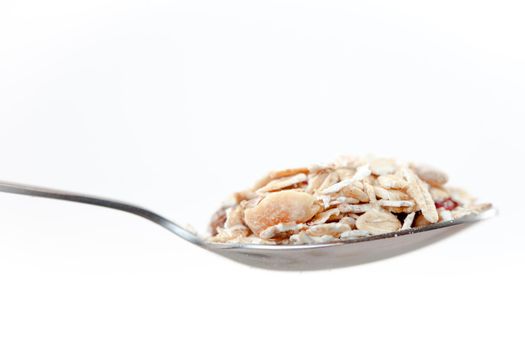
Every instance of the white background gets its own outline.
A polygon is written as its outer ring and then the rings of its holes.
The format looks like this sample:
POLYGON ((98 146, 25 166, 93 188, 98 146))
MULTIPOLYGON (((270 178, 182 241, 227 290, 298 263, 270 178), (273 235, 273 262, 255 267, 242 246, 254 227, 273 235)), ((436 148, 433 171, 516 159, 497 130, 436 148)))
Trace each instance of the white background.
POLYGON ((433 164, 449 172, 452 182, 499 206, 500 216, 427 248, 385 261, 338 270, 300 273, 264 271, 234 263, 192 246, 154 224, 127 214, 78 204, 0 194, 0 349, 147 349, 398 348, 407 349, 488 348, 523 349, 524 300, 523 163, 525 148, 522 121, 525 116, 525 9, 520 1, 378 1, 370 2, 330 1, 26 1, 2 0, 0 7, 0 178, 120 198, 152 208, 182 223, 204 229, 209 215, 230 192, 244 188, 269 169, 328 161, 343 153, 388 155, 433 164))

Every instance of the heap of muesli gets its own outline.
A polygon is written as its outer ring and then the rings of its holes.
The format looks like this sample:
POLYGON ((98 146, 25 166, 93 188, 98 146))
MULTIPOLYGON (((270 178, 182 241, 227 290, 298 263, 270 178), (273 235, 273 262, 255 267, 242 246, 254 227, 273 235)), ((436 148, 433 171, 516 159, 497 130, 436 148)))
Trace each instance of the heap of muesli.
POLYGON ((212 219, 210 241, 216 243, 295 244, 306 244, 348 240, 388 233, 455 219, 466 215, 483 211, 489 208, 490 204, 475 204, 474 199, 462 190, 444 186, 448 180, 447 174, 430 167, 399 163, 392 159, 343 157, 333 164, 281 170, 272 172, 256 183, 254 187, 246 191, 235 193, 232 201, 219 210, 212 219))

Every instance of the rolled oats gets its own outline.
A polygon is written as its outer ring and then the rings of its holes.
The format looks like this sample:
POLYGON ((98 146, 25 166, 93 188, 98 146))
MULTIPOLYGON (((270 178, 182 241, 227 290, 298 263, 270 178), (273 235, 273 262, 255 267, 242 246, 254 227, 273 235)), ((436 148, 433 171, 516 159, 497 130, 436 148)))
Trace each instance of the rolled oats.
POLYGON ((345 240, 360 238, 367 237, 372 235, 370 232, 362 230, 350 230, 344 232, 340 235, 340 239, 345 240))
POLYGON ((303 224, 298 224, 291 222, 293 223, 280 223, 276 225, 271 226, 265 229, 259 233, 259 237, 265 239, 269 239, 277 236, 281 236, 282 233, 291 232, 296 232, 307 227, 307 225, 303 224))
POLYGON ((342 203, 344 204, 339 205, 338 208, 339 209, 341 213, 364 213, 372 209, 372 206, 369 204, 356 204, 358 205, 342 203))
POLYGON ((410 199, 409 195, 402 191, 398 190, 390 189, 386 189, 380 186, 375 186, 374 189, 377 197, 381 199, 390 200, 406 200, 410 199))
POLYGON ((370 204, 376 203, 377 200, 375 191, 373 186, 371 185, 367 182, 365 182, 364 185, 364 189, 369 201, 370 204))
POLYGON ((325 193, 326 189, 331 187, 335 185, 339 180, 339 177, 336 172, 331 171, 327 173, 322 182, 319 186, 316 192, 320 192, 322 194, 327 194, 329 193, 325 193))
POLYGON ((356 220, 356 227, 360 230, 368 231, 373 234, 380 234, 392 232, 397 231, 401 228, 401 224, 395 215, 391 214, 390 212, 379 210, 374 208, 366 212, 362 215, 356 220))
POLYGON ((408 184, 404 179, 399 176, 393 175, 382 175, 377 178, 377 183, 382 187, 386 189, 405 189, 408 185, 408 184))
POLYGON ((341 233, 349 230, 352 228, 348 225, 343 223, 327 223, 323 224, 320 224, 312 226, 305 232, 311 236, 318 236, 329 235, 333 236, 341 234, 341 233))
POLYGON ((411 167, 421 180, 424 181, 432 186, 439 187, 445 184, 448 180, 448 176, 444 173, 434 168, 425 165, 421 165, 417 166, 413 164, 411 167))
POLYGON ((436 223, 439 219, 435 204, 428 190, 428 185, 423 182, 413 171, 408 168, 404 168, 403 171, 405 177, 408 183, 407 189, 407 193, 412 197, 419 207, 423 215, 430 223, 436 223))
POLYGON ((452 220, 471 214, 477 214, 488 209, 491 204, 476 204, 474 198, 462 190, 445 186, 448 179, 447 175, 433 168, 413 165, 406 166, 391 159, 346 157, 333 164, 312 166, 308 168, 294 168, 271 172, 251 189, 235 193, 231 200, 215 213, 210 224, 211 234, 210 241, 216 243, 268 244, 312 244, 350 240, 452 220))
POLYGON ((355 218, 349 216, 345 216, 340 219, 339 222, 347 225, 353 229, 355 228, 355 224, 356 220, 355 218))
POLYGON ((290 187, 297 184, 307 181, 307 176, 303 172, 298 174, 273 180, 269 182, 264 186, 260 188, 255 192, 259 194, 266 192, 270 192, 290 187))
POLYGON ((334 208, 329 210, 316 214, 309 223, 310 225, 314 225, 326 223, 331 217, 336 216, 340 214, 340 210, 338 208, 334 208))
POLYGON ((354 204, 358 204, 360 201, 357 199, 352 197, 348 197, 340 196, 332 200, 328 203, 328 206, 336 206, 343 203, 354 204))
POLYGON ((373 175, 386 175, 394 173, 397 169, 397 166, 395 161, 391 159, 381 158, 375 158, 377 159, 372 159, 370 162, 370 169, 373 175))
POLYGON ((411 200, 379 200, 378 203, 380 206, 387 207, 414 207, 415 203, 411 200))
POLYGON ((369 202, 369 198, 368 195, 358 186, 361 185, 362 187, 362 183, 358 182, 354 184, 346 187, 341 190, 340 194, 347 197, 354 198, 361 202, 369 202))
POLYGON ((409 229, 412 227, 412 224, 414 220, 416 214, 417 213, 413 212, 409 214, 405 217, 405 218, 403 222, 402 228, 401 228, 402 230, 409 229))
POLYGON ((358 167, 354 175, 349 179, 345 179, 330 186, 326 188, 321 192, 324 194, 328 194, 337 193, 345 187, 351 185, 356 182, 363 180, 371 174, 371 172, 368 165, 365 165, 358 167))
POLYGON ((319 190, 324 183, 329 174, 328 172, 324 171, 314 174, 310 174, 308 178, 308 184, 306 190, 307 193, 311 193, 312 194, 319 190))

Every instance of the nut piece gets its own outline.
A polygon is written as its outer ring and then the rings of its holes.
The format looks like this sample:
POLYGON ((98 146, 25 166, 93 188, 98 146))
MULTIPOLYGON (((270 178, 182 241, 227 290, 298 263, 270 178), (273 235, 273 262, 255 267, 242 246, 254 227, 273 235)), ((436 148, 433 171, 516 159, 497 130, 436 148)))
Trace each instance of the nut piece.
POLYGON ((399 230, 401 228, 401 224, 395 215, 388 212, 375 209, 373 209, 368 211, 359 217, 356 221, 356 227, 361 230, 367 231, 373 234, 379 234, 388 233, 399 230))
POLYGON ((309 194, 292 190, 286 190, 268 194, 258 205, 253 208, 249 208, 245 210, 244 221, 249 228, 257 235, 266 228, 282 223, 304 223, 311 219, 321 208, 317 205, 314 197, 309 194))

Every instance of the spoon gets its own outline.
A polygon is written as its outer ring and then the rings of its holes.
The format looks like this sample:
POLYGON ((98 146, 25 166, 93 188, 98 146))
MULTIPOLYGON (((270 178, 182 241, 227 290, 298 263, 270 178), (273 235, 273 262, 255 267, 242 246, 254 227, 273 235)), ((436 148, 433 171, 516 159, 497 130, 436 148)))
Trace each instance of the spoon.
POLYGON ((351 240, 325 243, 302 245, 268 245, 246 244, 221 244, 208 242, 195 234, 162 216, 147 209, 121 201, 60 190, 6 182, 0 182, 0 192, 4 192, 32 196, 64 200, 83 203, 115 209, 137 215, 158 224, 185 240, 217 254, 241 263, 265 269, 280 270, 317 270, 344 267, 366 263, 383 259, 409 252, 448 237, 472 224, 493 216, 498 212, 494 209, 490 209, 478 214, 472 214, 453 220, 415 228, 351 240))

